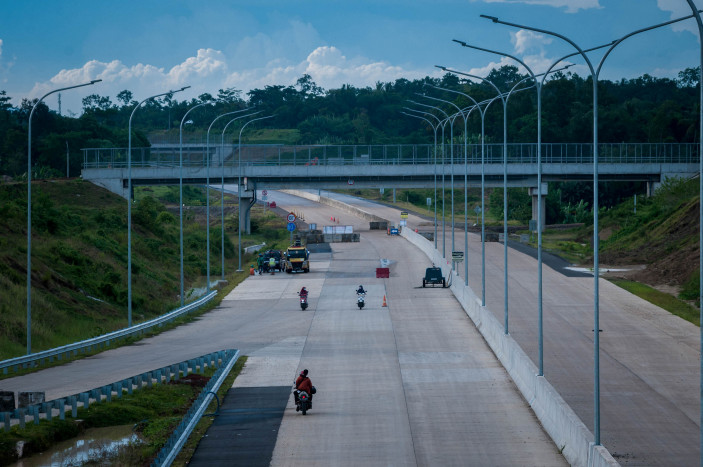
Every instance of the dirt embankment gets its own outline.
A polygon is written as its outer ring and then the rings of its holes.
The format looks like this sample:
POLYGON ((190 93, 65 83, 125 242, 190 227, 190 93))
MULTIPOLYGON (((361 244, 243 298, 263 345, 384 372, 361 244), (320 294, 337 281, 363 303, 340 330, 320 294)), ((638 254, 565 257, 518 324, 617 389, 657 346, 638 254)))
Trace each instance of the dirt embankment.
POLYGON ((652 235, 652 241, 647 243, 645 248, 613 252, 603 252, 600 257, 601 267, 612 266, 616 268, 630 268, 627 272, 616 272, 611 275, 647 284, 664 292, 676 295, 680 291, 681 287, 699 269, 699 205, 696 201, 689 204, 676 220, 665 227, 665 231, 656 235, 652 235))

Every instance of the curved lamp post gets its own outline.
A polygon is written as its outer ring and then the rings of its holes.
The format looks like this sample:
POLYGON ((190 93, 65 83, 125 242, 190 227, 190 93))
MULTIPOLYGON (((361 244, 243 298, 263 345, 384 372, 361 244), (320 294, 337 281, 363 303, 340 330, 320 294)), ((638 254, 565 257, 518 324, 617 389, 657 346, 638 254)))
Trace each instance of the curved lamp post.
MULTIPOLYGON (((221 277, 223 281, 225 278, 225 268, 224 245, 224 224, 225 226, 224 217, 224 160, 222 164, 221 187, 221 277)), ((221 151, 224 156, 224 136, 227 129, 230 124, 240 119, 256 115, 262 111, 258 111, 252 113, 237 117, 230 120, 224 127, 222 131, 221 142, 221 151)))
MULTIPOLYGON (((703 139, 700 135, 703 135, 703 45, 700 44, 703 39, 703 22, 693 0, 686 0, 692 10, 696 20, 699 36, 699 91, 700 93, 699 102, 699 181, 699 200, 703 200, 703 139)), ((703 271, 703 203, 699 203, 699 271, 703 271)), ((700 366, 700 400, 701 404, 699 421, 701 426, 703 426, 703 359, 701 359, 700 366)), ((700 465, 703 466, 703 430, 700 433, 700 450, 701 452, 700 465)), ((703 325, 700 328, 700 352, 703 356, 703 325)), ((699 301, 703 294, 703 279, 699 278, 699 301)), ((699 318, 699 323, 703 323, 703 308, 701 308, 699 318)))
POLYGON ((189 113, 197 108, 210 104, 212 102, 203 102, 192 107, 187 111, 181 119, 179 129, 180 140, 179 161, 179 206, 180 228, 180 303, 183 307, 185 298, 184 293, 184 256, 183 233, 183 194, 182 190, 183 182, 183 140, 182 133, 183 125, 189 113))
POLYGON ((446 226, 445 203, 445 158, 446 152, 444 148, 445 144, 444 129, 446 124, 450 122, 450 131, 453 135, 453 123, 454 119, 451 119, 449 115, 439 107, 421 103, 411 100, 407 100, 415 105, 439 111, 445 115, 444 123, 442 127, 442 224, 443 222, 442 231, 443 240, 442 238, 442 257, 446 259, 446 226))
MULTIPOLYGON (((508 259, 507 248, 508 238, 507 225, 508 221, 507 217, 508 207, 507 184, 507 104, 513 92, 523 91, 530 88, 525 88, 517 89, 521 84, 531 78, 527 77, 517 82, 507 94, 500 91, 496 85, 487 79, 482 77, 449 69, 443 66, 436 66, 446 72, 462 75, 482 80, 489 83, 499 94, 493 98, 486 108, 496 99, 500 98, 503 103, 503 137, 504 141, 503 148, 504 181, 503 185, 504 209, 504 334, 509 335, 508 293, 508 259)), ((484 238, 482 238, 482 266, 483 290, 485 294, 485 247, 484 238)), ((465 265, 466 284, 468 287, 468 261, 465 265)), ((465 248, 468 252, 467 235, 465 231, 465 248)), ((482 165, 482 187, 483 185, 483 163, 482 165)), ((569 67, 570 65, 556 71, 560 71, 569 67)), ((465 205, 467 204, 467 200, 465 196, 465 205)), ((485 295, 483 299, 485 305, 485 295)))
MULTIPOLYGON (((442 142, 442 187, 443 195, 442 204, 443 226, 443 250, 445 245, 444 228, 445 224, 444 217, 444 137, 445 128, 448 122, 448 118, 441 119, 432 113, 408 107, 402 107, 406 110, 429 116, 437 120, 438 128, 441 128, 442 132, 441 140, 442 142)), ((438 249, 437 244, 437 228, 438 224, 437 219, 437 163, 436 145, 435 147, 434 185, 434 202, 435 206, 434 213, 434 221, 435 249, 438 249)), ((426 107, 429 107, 435 110, 435 107, 427 106, 426 105, 417 103, 411 100, 407 101, 426 107)))
MULTIPOLYGON (((538 376, 544 376, 543 351, 543 329, 542 266, 542 199, 541 180, 542 176, 541 161, 541 144, 542 140, 541 133, 541 102, 542 88, 545 79, 550 70, 560 62, 569 57, 576 55, 576 53, 570 54, 555 61, 550 67, 548 71, 542 74, 535 74, 530 67, 518 58, 509 54, 479 47, 468 44, 462 41, 452 40, 465 47, 492 53, 510 58, 521 64, 528 72, 535 83, 537 94, 537 188, 538 195, 537 218, 538 246, 537 248, 538 266, 538 363, 539 371, 538 376), (536 79, 541 75, 543 76, 541 80, 536 79)), ((588 51, 594 50, 605 47, 611 44, 609 44, 585 50, 588 51)))
POLYGON ((434 245, 437 250, 437 133, 441 123, 440 119, 434 115, 428 112, 419 111, 406 107, 403 108, 409 111, 424 114, 431 116, 438 120, 436 125, 432 121, 420 116, 407 113, 401 111, 402 114, 423 120, 429 123, 433 130, 434 136, 434 245))
POLYGON ((132 119, 137 109, 145 102, 151 99, 163 96, 177 93, 189 88, 191 86, 185 86, 180 89, 170 91, 152 96, 145 99, 138 103, 131 112, 128 124, 128 154, 127 159, 128 171, 128 185, 127 189, 128 211, 127 221, 128 233, 128 260, 127 271, 128 293, 128 327, 132 327, 132 278, 131 225, 132 186, 132 168, 131 145, 131 125, 132 119))
POLYGON ((238 154, 238 189, 239 211, 238 241, 239 245, 239 252, 238 257, 239 263, 238 272, 242 271, 242 258, 241 235, 242 218, 241 216, 242 212, 241 209, 242 205, 241 200, 241 196, 242 192, 241 187, 242 170, 241 165, 241 136, 243 131, 245 127, 254 122, 266 119, 272 118, 276 115, 271 115, 269 116, 256 118, 248 121, 242 125, 239 133, 238 154))
MULTIPOLYGON (((451 186, 450 190, 452 194, 451 199, 451 223, 452 253, 455 249, 455 243, 454 194, 454 162, 453 125, 454 121, 457 117, 461 116, 464 121, 464 143, 466 148, 466 139, 467 117, 461 109, 451 101, 437 98, 422 94, 421 96, 431 100, 442 102, 451 105, 457 109, 457 113, 447 118, 451 118, 450 123, 450 149, 451 171, 451 186)), ((452 269, 456 269, 456 263, 452 262, 452 269)), ((445 89, 432 86, 437 89, 445 89)), ((473 102, 477 105, 476 101, 473 102)))
MULTIPOLYGON (((497 23, 543 33, 563 40, 573 46, 582 57, 588 66, 591 73, 593 84, 593 131, 594 199, 593 203, 594 221, 594 359, 594 441, 595 445, 600 445, 600 391, 599 358, 599 264, 598 251, 599 247, 598 226, 598 160, 599 156, 598 147, 598 78, 605 60, 615 47, 631 36, 693 17, 693 15, 662 23, 634 31, 611 43, 609 47, 596 68, 586 54, 586 51, 569 38, 561 34, 551 31, 503 21, 496 17, 482 15, 480 16, 497 23)), ((694 7, 694 14, 698 13, 694 7)), ((541 194, 541 186, 538 190, 541 194)))
POLYGON ((66 90, 92 85, 102 81, 100 78, 87 83, 56 89, 44 94, 32 107, 28 120, 28 164, 27 177, 28 181, 27 212, 27 301, 27 354, 31 354, 31 183, 32 177, 31 172, 32 168, 31 147, 31 140, 32 120, 33 114, 37 106, 48 96, 55 93, 66 90))
MULTIPOLYGON (((482 269, 482 306, 485 306, 485 211, 484 201, 485 183, 485 113, 493 100, 489 101, 483 109, 475 99, 465 93, 444 88, 435 88, 461 95, 474 102, 474 108, 478 108, 481 118, 481 218, 482 269)), ((468 206, 467 189, 467 169, 466 136, 465 136, 465 197, 464 196, 465 205, 464 209, 465 213, 465 250, 468 255, 468 230, 467 226, 468 222, 467 215, 468 206)), ((465 257, 465 283, 468 287, 468 261, 465 257)), ((499 97, 501 94, 499 90, 499 97)))
POLYGON ((209 202, 210 194, 210 154, 209 137, 210 131, 215 122, 222 117, 244 112, 251 109, 242 109, 244 110, 235 111, 222 114, 215 118, 208 127, 206 141, 206 160, 207 158, 206 167, 207 165, 206 174, 206 237, 207 235, 206 246, 207 255, 206 257, 207 269, 206 282, 207 280, 206 290, 209 294, 210 290, 210 224, 209 220, 210 214, 210 206, 209 202))

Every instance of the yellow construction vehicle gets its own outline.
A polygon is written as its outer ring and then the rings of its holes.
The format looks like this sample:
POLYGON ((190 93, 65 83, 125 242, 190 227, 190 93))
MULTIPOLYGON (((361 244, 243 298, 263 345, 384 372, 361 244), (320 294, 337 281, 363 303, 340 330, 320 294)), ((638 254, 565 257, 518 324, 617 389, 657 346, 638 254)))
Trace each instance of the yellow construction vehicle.
POLYGON ((297 272, 301 271, 307 273, 310 269, 309 252, 306 247, 301 244, 300 240, 296 240, 293 245, 289 246, 284 255, 284 270, 288 273, 297 272))

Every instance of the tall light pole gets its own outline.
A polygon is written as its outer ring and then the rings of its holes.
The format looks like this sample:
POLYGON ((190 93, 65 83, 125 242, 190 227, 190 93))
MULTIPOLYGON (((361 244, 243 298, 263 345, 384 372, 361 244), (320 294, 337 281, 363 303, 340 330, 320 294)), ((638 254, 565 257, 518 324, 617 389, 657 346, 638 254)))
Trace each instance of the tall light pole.
MULTIPOLYGON (((703 136, 703 99, 703 43, 703 22, 693 0, 686 0, 692 10, 696 20, 699 36, 699 101, 699 200, 703 200, 703 136)), ((703 271, 703 202, 699 202, 699 271, 703 271)), ((699 426, 703 426, 703 359, 700 360, 700 409, 699 426)), ((700 340, 700 354, 703 355, 703 326, 700 326, 703 321, 703 307, 701 307, 699 316, 700 340)), ((703 467, 703 430, 700 430, 700 465, 703 467)), ((699 278, 699 302, 703 296, 703 278, 699 278)))
MULTIPOLYGON (((447 115, 447 118, 450 118, 450 150, 451 172, 451 227, 452 253, 455 249, 455 224, 454 191, 454 159, 453 128, 454 120, 460 116, 464 119, 465 127, 466 128, 467 117, 464 114, 461 109, 450 101, 429 96, 424 94, 420 94, 422 97, 451 105, 458 110, 457 114, 451 116, 447 115)), ((453 261, 452 269, 455 269, 455 264, 453 261)), ((440 111, 444 112, 440 107, 440 111)))
POLYGON ((210 154, 209 137, 210 131, 215 122, 222 117, 240 113, 250 110, 249 108, 241 110, 225 113, 218 116, 212 121, 207 130, 206 145, 206 211, 206 252, 207 250, 206 259, 207 266, 206 283, 207 281, 206 290, 209 294, 210 291, 210 224, 209 220, 210 214, 210 205, 209 201, 210 195, 210 154))
POLYGON ((224 136, 227 129, 230 124, 237 120, 258 114, 260 111, 230 119, 231 120, 225 125, 222 131, 221 142, 221 152, 223 156, 221 182, 221 277, 223 281, 225 278, 225 268, 224 245, 224 224, 225 226, 224 217, 224 136))
MULTIPOLYGON (((499 94, 487 104, 486 109, 496 99, 500 98, 503 103, 503 177, 504 183, 503 182, 504 235, 504 334, 509 335, 508 294, 508 256, 507 252, 508 236, 507 226, 508 222, 507 170, 507 104, 513 92, 519 91, 523 91, 530 88, 517 88, 524 82, 531 78, 527 77, 517 82, 508 93, 501 92, 494 83, 485 78, 467 73, 456 71, 443 66, 437 66, 443 71, 482 80, 489 83, 499 94)), ((467 279, 466 285, 468 286, 468 262, 465 266, 467 279)), ((565 67, 554 71, 560 71, 566 69, 571 65, 565 67)), ((483 264, 485 268, 485 255, 483 255, 483 264)), ((464 247, 468 250, 468 244, 464 247)))
POLYGON ((418 115, 409 114, 401 111, 402 114, 412 117, 421 119, 429 123, 433 130, 434 136, 434 246, 437 250, 437 133, 441 123, 438 117, 428 112, 417 111, 417 110, 406 107, 403 108, 409 111, 429 115, 438 120, 437 124, 425 118, 418 115))
POLYGON ((192 107, 187 111, 181 119, 179 129, 180 140, 179 149, 179 208, 180 230, 180 302, 181 306, 184 306, 184 257, 183 232, 183 153, 183 137, 182 132, 184 123, 188 114, 195 109, 211 103, 212 102, 203 102, 192 107))
MULTIPOLYGON (((441 119, 432 113, 430 112, 422 111, 408 107, 404 107, 405 110, 418 113, 429 116, 437 120, 438 125, 442 132, 441 140, 442 148, 442 208, 443 226, 442 230, 443 236, 443 255, 444 257, 445 242, 446 244, 444 229, 445 231, 444 204, 444 138, 445 140, 444 131, 449 119, 441 119)), ((437 216, 437 148, 435 145, 434 177, 434 203, 435 207, 434 212, 434 223, 435 249, 438 249, 437 240, 437 229, 438 227, 437 216)), ((436 108, 423 104, 419 104, 409 99, 409 102, 433 109, 436 108)))
MULTIPOLYGON (((542 202, 541 177, 542 179, 541 156, 542 137, 541 130, 541 104, 542 88, 546 77, 550 70, 560 62, 567 58, 577 54, 570 54, 555 61, 546 73, 540 74, 544 77, 540 80, 537 79, 538 74, 535 74, 530 67, 525 64, 522 60, 512 55, 505 53, 470 45, 462 41, 454 40, 456 42, 465 47, 483 51, 507 57, 512 59, 521 64, 528 72, 535 83, 537 94, 537 195, 538 202, 537 211, 537 221, 538 243, 537 247, 538 267, 538 367, 539 369, 538 376, 544 376, 543 351, 543 308, 542 265, 542 202)), ((605 47, 610 44, 605 45, 586 50, 589 51, 605 47)))
MULTIPOLYGON (((465 252, 464 264, 465 268, 465 285, 468 286, 468 183, 468 153, 467 155, 468 145, 467 136, 468 128, 467 124, 469 115, 474 109, 478 109, 481 115, 482 129, 481 133, 482 155, 481 197, 482 221, 482 246, 483 250, 482 257, 482 291, 482 306, 485 306, 485 237, 484 233, 485 217, 483 217, 484 207, 483 201, 484 195, 484 117, 486 109, 482 110, 478 102, 473 98, 465 93, 439 87, 433 86, 433 88, 444 91, 461 95, 467 98, 474 104, 464 118, 465 127, 464 125, 464 234, 465 240, 464 244, 465 252)), ((452 104, 458 109, 458 106, 452 104)))
POLYGON ((447 123, 450 123, 450 132, 453 133, 453 119, 439 107, 421 103, 411 100, 407 101, 422 107, 440 111, 444 116, 442 128, 442 224, 443 222, 442 231, 442 257, 446 259, 446 226, 445 203, 445 154, 446 156, 444 130, 447 123))
POLYGON ((274 117, 276 115, 271 115, 269 116, 256 118, 248 121, 242 126, 239 133, 238 154, 238 188, 239 210, 238 242, 239 244, 239 263, 238 272, 242 271, 242 251, 241 242, 242 212, 242 208, 241 197, 242 193, 241 184, 242 171, 241 166, 241 136, 243 131, 245 127, 254 122, 274 117))
POLYGON ((33 106, 28 119, 28 164, 27 177, 28 185, 27 189, 28 193, 27 198, 27 282, 27 354, 31 354, 31 225, 31 191, 32 169, 31 146, 32 117, 37 106, 49 95, 65 90, 92 85, 102 81, 100 78, 87 83, 56 89, 44 94, 33 106))
MULTIPOLYGON (((572 45, 583 58, 590 70, 593 83, 593 160, 594 198, 593 205, 594 227, 594 347, 594 444, 600 446, 600 383, 599 360, 599 259, 598 254, 599 246, 598 223, 598 160, 599 156, 598 145, 598 77, 605 60, 615 47, 631 36, 693 17, 692 15, 640 29, 626 35, 610 44, 596 69, 586 54, 588 50, 584 50, 573 41, 564 35, 555 32, 523 25, 502 21, 495 17, 480 15, 483 17, 497 23, 542 33, 559 38, 572 45)), ((541 185, 538 190, 541 194, 541 185)), ((693 12, 697 14, 695 7, 693 12)))
POLYGON ((128 327, 132 327, 132 256, 131 247, 132 243, 131 238, 131 216, 132 194, 132 165, 131 146, 132 136, 131 125, 132 119, 137 109, 145 102, 155 98, 180 92, 191 86, 186 86, 179 89, 166 92, 149 97, 143 100, 136 105, 130 115, 128 123, 128 153, 127 157, 128 175, 128 185, 127 190, 128 212, 127 224, 128 230, 128 258, 127 271, 128 293, 128 327))

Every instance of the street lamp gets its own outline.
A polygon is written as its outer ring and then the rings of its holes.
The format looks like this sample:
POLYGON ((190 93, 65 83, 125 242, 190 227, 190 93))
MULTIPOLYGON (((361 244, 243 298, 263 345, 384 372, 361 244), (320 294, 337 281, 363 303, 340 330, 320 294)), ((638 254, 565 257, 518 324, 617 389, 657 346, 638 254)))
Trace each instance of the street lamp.
POLYGON ((184 306, 184 256, 183 233, 183 153, 183 139, 182 132, 184 123, 188 114, 195 109, 211 103, 212 102, 203 102, 192 107, 187 111, 181 119, 179 129, 180 140, 179 149, 179 207, 180 229, 180 301, 181 307, 184 306))
MULTIPOLYGON (((207 165, 206 174, 206 252, 207 250, 206 259, 207 266, 206 283, 207 281, 206 290, 209 294, 210 290, 210 221, 209 223, 210 207, 209 201, 210 195, 210 154, 209 137, 210 131, 215 122, 222 117, 240 113, 250 110, 249 108, 241 110, 225 113, 218 116, 212 121, 207 130, 206 145, 206 167, 207 165)), ((224 172, 224 167, 222 169, 224 172)))
POLYGON ((27 204, 28 208, 27 213, 27 302, 27 354, 31 354, 31 183, 32 177, 31 173, 32 169, 31 144, 32 116, 37 106, 48 96, 54 93, 66 90, 92 85, 102 81, 100 78, 87 83, 56 89, 44 94, 33 106, 28 119, 28 168, 27 173, 28 189, 27 204))
POLYGON ((242 217, 242 208, 241 196, 242 192, 241 185, 242 172, 241 163, 241 136, 244 129, 247 126, 251 123, 258 121, 275 117, 275 115, 271 115, 269 116, 256 118, 248 121, 240 128, 238 148, 238 191, 239 213, 238 240, 239 245, 238 262, 239 266, 237 272, 242 272, 242 254, 241 239, 242 217))
POLYGON ((445 115, 445 119, 441 120, 444 122, 442 126, 442 220, 443 224, 442 229, 442 244, 443 248, 441 257, 446 258, 446 226, 445 203, 445 154, 446 156, 444 130, 447 123, 450 123, 450 132, 453 133, 453 119, 439 107, 421 103, 408 99, 408 102, 423 107, 439 111, 445 115))
MULTIPOLYGON (((479 47, 468 44, 462 41, 452 40, 465 47, 492 53, 510 58, 521 64, 528 72, 535 83, 537 94, 537 200, 537 221, 538 243, 537 247, 538 269, 538 363, 539 370, 538 376, 544 376, 543 353, 543 300, 542 295, 543 291, 542 282, 542 196, 541 184, 542 175, 541 160, 541 144, 542 140, 541 131, 541 103, 542 87, 547 75, 552 68, 565 59, 577 54, 573 53, 565 56, 553 62, 547 71, 542 74, 535 74, 530 67, 525 64, 522 60, 509 54, 479 47), (539 75, 543 75, 542 80, 536 80, 539 75)), ((585 50, 590 51, 606 47, 611 44, 608 44, 585 50)))
POLYGON ((132 194, 132 176, 131 135, 132 137, 131 126, 132 118, 139 107, 145 102, 151 99, 167 95, 175 94, 189 88, 191 86, 186 86, 179 89, 166 92, 149 97, 143 100, 136 105, 130 115, 128 126, 128 154, 127 159, 128 171, 128 185, 127 189, 128 211, 128 218, 127 222, 128 232, 128 260, 127 271, 128 293, 128 327, 132 327, 132 274, 131 233, 131 216, 132 194))
MULTIPOLYGON (((692 6, 694 15, 669 21, 634 31, 611 43, 596 69, 586 54, 588 50, 584 50, 573 41, 564 35, 551 31, 503 21, 496 17, 482 15, 480 16, 497 23, 543 33, 552 36, 557 37, 572 45, 583 58, 590 70, 593 84, 593 166, 594 192, 593 210, 594 222, 594 345, 594 445, 600 445, 600 395, 599 352, 599 261, 598 252, 599 247, 598 224, 598 159, 599 155, 598 146, 598 80, 599 74, 606 59, 615 47, 631 36, 690 18, 696 15, 699 22, 698 10, 692 6)), ((541 185, 537 189, 541 195, 541 185)))
MULTIPOLYGON (((224 172, 224 157, 222 163, 221 182, 221 277, 223 281, 225 278, 225 269, 224 246, 224 172)), ((222 131, 221 142, 221 152, 224 156, 224 136, 227 129, 230 124, 237 120, 258 114, 262 111, 258 111, 246 115, 240 116, 230 120, 224 127, 222 131)))
POLYGON ((418 115, 409 114, 401 111, 402 114, 423 120, 429 123, 433 130, 434 136, 434 245, 437 250, 437 134, 438 130, 441 125, 441 122, 438 117, 428 112, 417 111, 417 110, 406 107, 403 108, 409 111, 416 112, 431 116, 438 120, 437 124, 425 118, 418 115))
MULTIPOLYGON (((700 41, 703 41, 703 22, 693 0, 686 0, 692 10, 696 19, 699 35, 699 90, 700 94, 699 101, 699 200, 703 200, 703 138, 700 137, 703 133, 703 46, 700 41)), ((703 202, 699 202, 699 271, 703 271, 703 202)), ((699 425, 703 427, 703 359, 700 360, 700 410, 699 425)), ((703 431, 700 431, 700 448, 701 456, 700 463, 703 467, 703 431)), ((700 326, 700 350, 702 356, 703 354, 703 326, 700 326)), ((699 277, 699 301, 703 294, 703 279, 699 277)), ((699 318, 699 323, 703 323, 703 308, 701 308, 699 318)))

